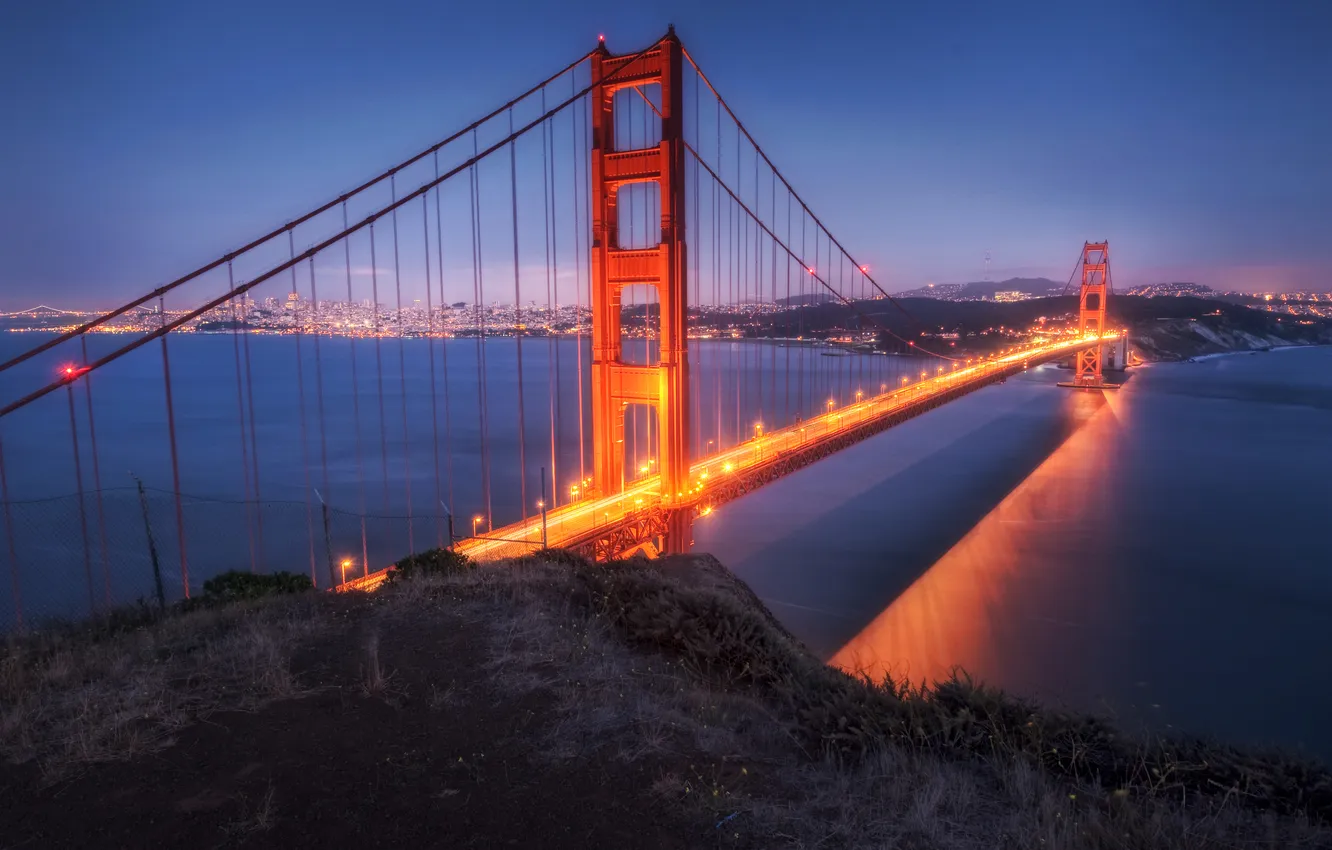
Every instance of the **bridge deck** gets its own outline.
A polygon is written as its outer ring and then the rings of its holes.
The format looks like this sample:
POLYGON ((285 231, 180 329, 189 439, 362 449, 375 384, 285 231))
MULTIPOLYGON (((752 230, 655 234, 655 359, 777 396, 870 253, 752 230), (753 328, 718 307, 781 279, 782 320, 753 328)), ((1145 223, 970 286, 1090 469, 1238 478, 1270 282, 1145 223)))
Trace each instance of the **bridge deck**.
MULTIPOLYGON (((982 387, 1032 364, 1044 362, 1087 345, 1089 338, 1077 338, 1028 347, 1002 357, 946 373, 873 396, 741 443, 733 448, 696 460, 691 466, 692 491, 679 496, 672 507, 707 514, 715 506, 790 471, 792 457, 797 467, 820 457, 819 448, 835 450, 865 437, 904 418, 982 387)), ((658 476, 648 476, 630 483, 623 492, 605 497, 580 500, 549 511, 545 523, 546 546, 571 548, 663 508, 658 476)), ((542 546, 543 524, 539 514, 524 521, 505 526, 491 533, 458 541, 455 548, 475 560, 495 560, 522 555, 542 546)), ((358 588, 372 587, 383 580, 378 572, 353 583, 358 588)))

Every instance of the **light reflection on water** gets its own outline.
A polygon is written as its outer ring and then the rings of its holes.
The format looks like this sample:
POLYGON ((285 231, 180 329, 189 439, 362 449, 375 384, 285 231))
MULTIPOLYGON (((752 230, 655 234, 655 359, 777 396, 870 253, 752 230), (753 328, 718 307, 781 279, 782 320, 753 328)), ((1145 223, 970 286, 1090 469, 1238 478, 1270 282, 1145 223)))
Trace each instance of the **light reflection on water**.
MULTIPOLYGON (((1111 464, 1109 452, 1120 423, 1113 406, 1097 393, 1076 393, 1074 411, 1083 424, 983 519, 854 638, 833 655, 829 663, 877 679, 885 675, 918 683, 945 679, 954 669, 983 670, 1006 682, 1021 682, 1025 677, 1010 664, 1015 586, 1014 577, 1030 564, 1050 564, 1047 552, 1056 541, 1066 547, 1070 541, 1087 539, 1086 526, 1105 514, 1105 502, 1115 495, 1105 486, 1111 464)), ((1077 570, 1079 565, 1075 552, 1054 569, 1077 570)), ((1061 623, 1059 610, 1033 613, 1061 623)))
POLYGON ((1331 347, 1153 366, 1136 372, 1123 390, 1100 395, 1057 389, 1058 370, 1041 369, 951 403, 731 503, 695 526, 696 549, 714 554, 748 584, 811 651, 845 668, 923 681, 946 676, 956 665, 988 684, 1066 708, 1107 712, 1128 728, 1179 729, 1230 741, 1298 748, 1331 761, 1332 645, 1332 561, 1326 535, 1332 504, 1332 358, 1331 347))

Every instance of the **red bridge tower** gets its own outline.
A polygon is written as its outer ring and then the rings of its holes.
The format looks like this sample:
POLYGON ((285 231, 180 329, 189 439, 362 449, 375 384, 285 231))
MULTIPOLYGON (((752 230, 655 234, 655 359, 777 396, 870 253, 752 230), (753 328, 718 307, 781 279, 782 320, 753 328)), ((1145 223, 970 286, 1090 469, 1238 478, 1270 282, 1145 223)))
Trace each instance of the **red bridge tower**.
MULTIPOLYGON (((624 415, 627 404, 648 404, 656 410, 660 439, 658 464, 662 501, 667 508, 686 495, 689 488, 688 378, 685 231, 685 168, 683 136, 682 48, 672 29, 657 46, 642 54, 612 56, 603 46, 591 58, 591 76, 594 81, 616 74, 610 81, 597 85, 591 90, 592 128, 591 175, 592 235, 591 272, 593 360, 591 375, 595 490, 603 496, 621 491, 624 479, 624 415), (621 340, 621 300, 624 287, 632 285, 655 286, 660 304, 659 363, 655 366, 625 364, 621 340), (615 144, 615 92, 625 88, 660 85, 660 143, 654 147, 620 151, 615 144), (616 195, 623 185, 657 182, 661 208, 659 245, 646 248, 621 247, 616 195)), ((671 549, 689 545, 677 532, 667 544, 671 549)))
MULTIPOLYGON (((1106 300, 1109 284, 1108 242, 1084 243, 1079 308, 1079 332, 1084 335, 1102 336, 1106 328, 1107 305, 1106 300)), ((1103 387, 1103 344, 1098 342, 1080 350, 1076 353, 1074 385, 1082 387, 1103 387)))

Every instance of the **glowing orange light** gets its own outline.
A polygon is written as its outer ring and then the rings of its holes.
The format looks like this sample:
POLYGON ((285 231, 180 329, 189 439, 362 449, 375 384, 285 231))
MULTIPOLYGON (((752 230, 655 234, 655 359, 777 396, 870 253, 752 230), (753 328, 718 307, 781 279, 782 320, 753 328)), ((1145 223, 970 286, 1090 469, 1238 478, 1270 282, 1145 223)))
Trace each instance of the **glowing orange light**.
POLYGON ((868 271, 868 266, 861 266, 860 269, 863 273, 867 273, 868 271))

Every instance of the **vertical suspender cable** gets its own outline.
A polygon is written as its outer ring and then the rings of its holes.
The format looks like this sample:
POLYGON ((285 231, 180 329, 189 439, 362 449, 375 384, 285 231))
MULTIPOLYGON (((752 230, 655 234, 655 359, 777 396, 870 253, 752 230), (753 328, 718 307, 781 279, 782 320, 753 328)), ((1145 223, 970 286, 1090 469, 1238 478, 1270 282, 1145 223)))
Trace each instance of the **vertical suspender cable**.
MULTIPOLYGON (((713 305, 717 311, 716 336, 719 345, 721 345, 721 308, 723 304, 721 287, 722 267, 721 247, 722 243, 721 216, 720 207, 721 195, 719 183, 715 178, 712 183, 713 191, 713 258, 714 262, 713 289, 714 296, 713 305)), ((717 418, 716 448, 719 452, 722 447, 723 405, 721 360, 721 349, 715 345, 713 350, 715 410, 717 418)), ((716 119, 714 124, 718 173, 722 173, 721 112, 721 106, 719 101, 716 107, 716 119)))
MULTIPOLYGON (((554 205, 551 188, 550 159, 548 148, 554 134, 553 120, 542 123, 542 183, 543 235, 545 243, 547 306, 547 384, 549 427, 549 441, 552 487, 553 493, 552 506, 557 505, 560 489, 556 463, 557 459, 556 396, 556 353, 554 280, 556 276, 552 269, 551 244, 554 237, 552 216, 554 205)), ((544 87, 542 93, 542 113, 546 112, 544 87)))
POLYGON ((795 407, 797 418, 803 420, 808 416, 805 404, 805 386, 807 370, 806 348, 807 344, 804 338, 805 300, 805 281, 808 276, 805 267, 807 263, 805 259, 807 248, 805 218, 802 211, 801 218, 801 243, 799 255, 801 267, 795 271, 798 293, 793 317, 797 338, 800 342, 797 358, 798 363, 796 371, 796 396, 795 407))
MULTIPOLYGON (((590 186, 586 185, 588 164, 585 159, 584 150, 589 131, 585 123, 590 120, 590 99, 588 110, 574 110, 571 115, 571 128, 574 162, 574 189, 572 196, 574 215, 575 299, 574 327, 576 344, 578 428, 579 477, 578 486, 581 492, 586 484, 585 455, 586 439, 585 435, 584 412, 582 337, 582 254, 584 239, 588 240, 588 250, 590 255, 590 234, 584 232, 590 229, 590 186), (584 201, 584 213, 581 223, 578 202, 581 193, 584 201), (579 161, 584 163, 583 170, 584 180, 579 181, 579 161), (578 130, 580 125, 583 131, 580 137, 578 130)), ((576 75, 571 73, 571 91, 576 88, 576 75)), ((557 362, 556 379, 558 389, 560 377, 557 362)), ((589 286, 591 260, 589 255, 589 286)), ((556 345, 557 356, 560 348, 556 345)))
MULTIPOLYGON (((759 195, 758 166, 758 156, 754 156, 754 293, 749 297, 755 308, 763 301, 763 232, 758 227, 758 214, 763 205, 759 195)), ((755 329, 754 340, 748 347, 754 350, 754 376, 757 380, 758 412, 759 421, 763 421, 763 352, 758 347, 758 333, 755 329)))
MULTIPOLYGON (((693 262, 694 297, 693 304, 695 314, 701 316, 701 255, 692 243, 692 235, 701 233, 701 201, 699 195, 700 172, 697 163, 693 163, 693 180, 692 199, 694 206, 691 230, 686 233, 686 248, 693 262)), ((693 378, 690 382, 691 406, 694 412, 692 459, 702 455, 699 444, 702 432, 700 382, 693 378)), ((695 73, 693 134, 695 148, 701 147, 700 127, 699 80, 695 73)), ((694 371, 699 369, 699 343, 696 335, 686 345, 692 349, 690 359, 694 371)), ((688 310, 686 310, 686 320, 688 321, 688 310)))
MULTIPOLYGON (((785 317, 782 333, 787 338, 786 347, 786 400, 781 403, 786 412, 786 424, 790 424, 791 418, 791 310, 791 257, 786 257, 786 308, 782 310, 785 317)), ((786 244, 791 245, 791 192, 786 192, 786 244)))
POLYGON ((387 443, 387 430, 384 400, 380 307, 377 282, 378 276, 375 224, 372 220, 368 228, 370 245, 373 315, 372 327, 374 339, 381 453, 381 461, 383 481, 383 507, 387 516, 389 501, 389 481, 387 443))
MULTIPOLYGON (((773 422, 777 422, 776 409, 776 342, 770 339, 768 344, 769 350, 769 372, 770 402, 773 412, 773 422)), ((776 272, 777 256, 777 243, 774 236, 771 240, 771 256, 769 273, 771 277, 771 303, 774 316, 778 315, 777 308, 777 276, 776 272)), ((773 173, 770 195, 771 213, 770 226, 774 233, 777 225, 776 214, 776 190, 775 171, 773 173)))
MULTIPOLYGON (((314 340, 316 392, 316 408, 318 420, 322 485, 324 498, 325 539, 326 547, 331 546, 331 541, 327 534, 328 504, 332 497, 329 481, 327 439, 326 431, 321 348, 321 329, 314 257, 309 258, 309 272, 311 296, 311 324, 314 340)), ((326 558, 328 563, 330 587, 336 585, 337 579, 334 569, 334 554, 331 550, 326 552, 326 558)))
MULTIPOLYGON (((366 513, 365 482, 360 411, 360 402, 356 340, 361 330, 349 328, 349 347, 353 417, 358 489, 358 510, 362 542, 362 571, 368 574, 369 570, 366 513)), ((344 251, 347 303, 349 312, 353 301, 352 278, 350 256, 350 237, 343 240, 344 251)), ((345 200, 342 204, 343 230, 347 229, 348 217, 347 204, 345 200)))
MULTIPOLYGON (((109 610, 112 602, 112 597, 109 570, 109 556, 103 495, 100 477, 100 463, 91 390, 91 374, 83 376, 86 402, 92 461, 93 483, 96 500, 101 559, 102 565, 105 603, 109 610)), ((87 347, 87 334, 80 336, 83 363, 89 362, 87 347)))
MULTIPOLYGON (((516 138, 510 145, 511 206, 513 241, 514 303, 514 314, 517 363, 517 432, 518 438, 521 517, 526 522, 528 508, 526 488, 525 437, 524 386, 522 341, 524 333, 521 310, 516 166, 516 138)), ((514 128, 513 111, 510 107, 509 114, 509 131, 512 136, 514 128)))
MULTIPOLYGON (((732 208, 735 216, 736 296, 734 317, 740 317, 748 283, 748 223, 733 200, 732 208)), ((737 353, 738 367, 736 371, 737 383, 735 440, 737 444, 744 440, 744 430, 742 424, 742 407, 747 408, 749 376, 747 372, 748 353, 742 329, 740 346, 737 353)), ((736 140, 736 198, 743 197, 743 170, 741 136, 737 131, 736 140)))
POLYGON ((89 605, 89 616, 95 614, 97 609, 91 562, 91 552, 84 490, 82 477, 73 385, 72 377, 67 386, 69 419, 79 512, 79 516, 89 605))
MULTIPOLYGON (((315 540, 309 455, 307 422, 303 376, 303 359, 302 342, 304 321, 301 315, 296 275, 296 265, 292 264, 291 269, 292 301, 291 305, 295 322, 296 350, 296 365, 298 389, 297 401, 299 413, 299 422, 305 497, 311 582, 318 586, 316 567, 315 540)), ((295 259, 293 231, 288 231, 291 257, 295 259)))
MULTIPOLYGON (((445 456, 448 498, 448 509, 452 517, 455 510, 453 482, 453 462, 449 381, 449 372, 447 364, 448 338, 446 335, 441 341, 441 370, 443 374, 444 407, 445 417, 445 456)), ((444 285, 442 212, 441 199, 442 186, 436 185, 435 190, 437 266, 439 270, 439 302, 441 306, 441 318, 446 303, 444 285)), ((435 180, 439 179, 438 151, 434 156, 434 166, 435 180)), ((451 535, 449 545, 454 544, 451 535)))
MULTIPOLYGON (((243 400, 240 331, 241 322, 248 322, 248 316, 243 315, 238 319, 237 298, 233 298, 230 303, 232 312, 233 348, 236 379, 236 398, 242 463, 241 463, 243 495, 250 552, 251 572, 255 574, 258 570, 257 566, 253 520, 253 514, 259 507, 250 501, 250 471, 249 454, 245 426, 245 412, 243 400)), ((235 292, 234 266, 232 260, 227 262, 229 290, 235 292)))
MULTIPOLYGON (((551 119, 547 135, 543 137, 541 152, 542 168, 549 160, 550 198, 542 201, 543 212, 550 218, 550 289, 555 301, 559 302, 559 214, 555 205, 555 128, 554 119, 551 119)), ((563 390, 563 352, 558 340, 555 344, 554 426, 554 445, 562 445, 565 434, 565 394, 563 390)), ((550 481, 558 481, 555 475, 558 471, 555 465, 555 450, 550 451, 550 481)), ((582 395, 579 391, 578 420, 582 425, 582 395)), ((555 497, 554 504, 559 504, 559 485, 553 485, 555 497)), ((543 88, 541 94, 542 112, 545 112, 546 92, 543 88)), ((576 245, 573 253, 579 253, 576 245)))
MULTIPOLYGON (((486 383, 484 300, 484 273, 482 267, 479 174, 475 163, 470 167, 471 187, 471 213, 473 245, 475 316, 477 327, 477 353, 478 403, 481 446, 482 494, 488 532, 493 529, 493 521, 488 430, 488 409, 486 383)), ((474 158, 480 156, 477 132, 473 130, 474 158)))
POLYGON ((241 328, 242 346, 246 391, 246 401, 250 439, 250 459, 252 466, 252 477, 255 506, 255 532, 257 555, 257 568, 260 573, 265 571, 263 527, 263 506, 259 470, 260 470, 252 376, 252 369, 248 322, 241 328))
POLYGON ((397 304, 396 309, 397 332, 399 343, 400 384, 403 437, 404 487, 406 507, 406 518, 408 545, 408 554, 415 553, 411 485, 412 466, 411 466, 405 366, 405 340, 401 284, 399 248, 398 221, 396 202, 396 174, 389 178, 394 207, 391 216, 391 224, 393 239, 394 271, 397 304))
POLYGON ((425 276, 425 289, 427 309, 427 345, 429 368, 431 411, 431 425, 434 479, 434 500, 431 510, 435 517, 436 533, 436 546, 440 548, 444 546, 443 518, 441 512, 443 501, 440 473, 440 461, 438 408, 436 384, 435 339, 435 317, 433 304, 430 253, 428 193, 422 196, 423 234, 423 245, 425 276))
MULTIPOLYGON (((161 337, 165 395, 168 424, 170 455, 171 459, 181 574, 184 598, 190 598, 190 584, 180 485, 179 464, 176 436, 167 339, 169 335, 164 333, 161 337)), ((166 324, 164 297, 159 299, 159 308, 163 326, 166 324)))

